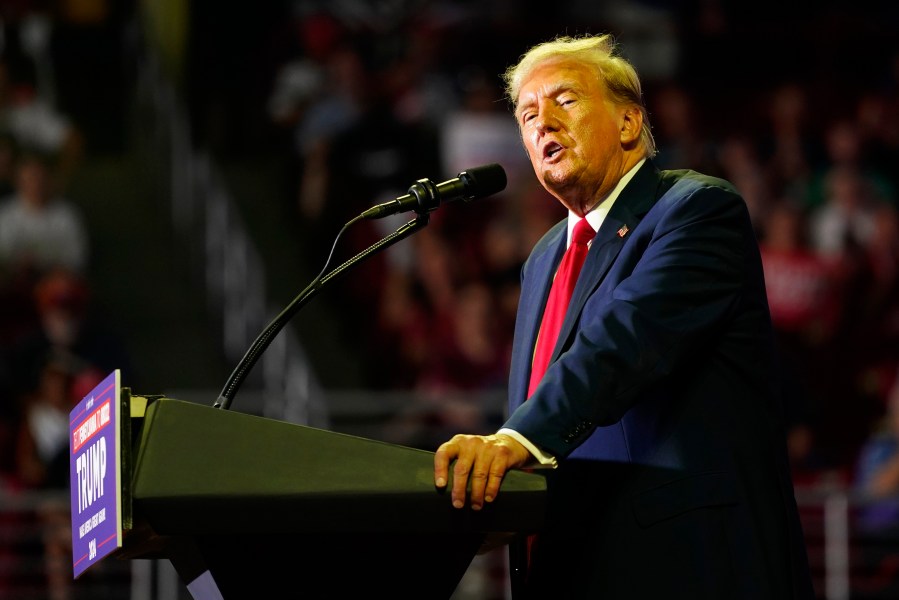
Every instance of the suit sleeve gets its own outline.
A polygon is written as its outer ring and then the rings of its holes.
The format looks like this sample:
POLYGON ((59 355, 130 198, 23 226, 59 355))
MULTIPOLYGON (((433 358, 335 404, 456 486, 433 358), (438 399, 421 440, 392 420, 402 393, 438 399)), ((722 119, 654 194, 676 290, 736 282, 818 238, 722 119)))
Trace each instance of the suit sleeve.
POLYGON ((755 276, 749 257, 758 250, 744 201, 730 188, 713 186, 703 187, 688 196, 661 201, 650 211, 616 259, 616 264, 585 305, 572 343, 548 369, 538 390, 510 416, 504 427, 512 428, 559 458, 566 456, 598 426, 612 424, 620 420, 648 389, 662 384, 680 368, 688 369, 703 359, 702 352, 713 352, 715 337, 723 335, 749 285, 763 286, 762 280, 750 283, 755 276))

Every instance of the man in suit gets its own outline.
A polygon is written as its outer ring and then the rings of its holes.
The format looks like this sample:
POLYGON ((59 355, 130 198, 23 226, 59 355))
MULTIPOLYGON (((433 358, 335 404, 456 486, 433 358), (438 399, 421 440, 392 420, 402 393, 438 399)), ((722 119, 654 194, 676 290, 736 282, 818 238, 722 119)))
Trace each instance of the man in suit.
POLYGON ((525 147, 540 183, 570 211, 568 219, 554 226, 536 245, 524 266, 509 385, 509 419, 495 435, 457 435, 436 450, 434 474, 438 489, 450 485, 453 506, 478 510, 495 499, 508 469, 546 467, 548 494, 546 527, 525 552, 512 552, 512 580, 515 598, 744 599, 814 598, 787 460, 771 329, 759 252, 745 204, 730 183, 690 171, 659 171, 651 162, 655 149, 636 71, 619 54, 609 35, 559 39, 533 47, 504 77, 525 147), (590 226, 571 295, 560 313, 554 285, 569 276, 569 238, 584 236, 583 218, 590 226))

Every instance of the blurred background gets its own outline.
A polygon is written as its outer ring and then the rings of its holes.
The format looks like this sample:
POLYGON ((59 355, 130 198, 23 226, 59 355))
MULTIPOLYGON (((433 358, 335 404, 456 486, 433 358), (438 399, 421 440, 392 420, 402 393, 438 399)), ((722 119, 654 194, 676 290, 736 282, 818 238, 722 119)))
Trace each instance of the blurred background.
MULTIPOLYGON (((532 245, 565 211, 535 183, 498 78, 529 46, 561 34, 614 33, 640 73, 663 168, 691 168, 730 179, 747 200, 762 249, 771 309, 782 355, 789 447, 817 593, 827 599, 899 598, 899 5, 861 0, 821 0, 812 11, 769 0, 631 0, 547 2, 499 0, 303 0, 245 3, 204 0, 1 0, 0 5, 0 598, 184 598, 187 594, 165 563, 108 559, 73 583, 68 498, 67 420, 69 408, 114 368, 133 391, 211 404, 257 333, 322 270, 340 228, 362 210, 400 195, 419 177, 442 181, 469 167, 498 161, 510 179, 505 192, 476 203, 442 208, 431 215, 430 227, 360 265, 322 291, 275 339, 236 396, 231 409, 427 449, 459 431, 492 431, 501 421, 520 266, 532 245)), ((508 598, 503 552, 476 558, 455 598, 508 598)), ((332 268, 405 223, 409 214, 350 227, 334 249, 332 268)))

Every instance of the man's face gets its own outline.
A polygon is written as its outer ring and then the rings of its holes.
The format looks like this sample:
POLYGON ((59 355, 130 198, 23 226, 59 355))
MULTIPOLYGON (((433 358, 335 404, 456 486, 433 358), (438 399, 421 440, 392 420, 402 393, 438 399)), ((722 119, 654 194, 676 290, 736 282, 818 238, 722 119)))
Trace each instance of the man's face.
POLYGON ((633 142, 632 124, 626 121, 633 118, 632 110, 616 106, 610 101, 594 67, 562 58, 544 63, 533 69, 523 81, 519 92, 516 115, 525 147, 537 177, 545 188, 571 210, 582 215, 613 189, 617 182, 627 169, 623 144, 633 142))

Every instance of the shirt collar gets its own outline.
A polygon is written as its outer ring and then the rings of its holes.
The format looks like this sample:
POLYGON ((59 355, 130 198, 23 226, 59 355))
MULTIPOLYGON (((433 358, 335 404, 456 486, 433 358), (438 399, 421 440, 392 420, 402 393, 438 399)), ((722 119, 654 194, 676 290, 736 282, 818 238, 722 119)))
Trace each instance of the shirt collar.
MULTIPOLYGON (((599 231, 599 229, 621 192, 633 177, 646 160, 645 156, 627 172, 621 178, 613 189, 604 200, 601 201, 584 216, 595 231, 599 231)), ((569 211, 567 225, 567 237, 569 246, 574 227, 581 218, 576 214, 569 211)))

